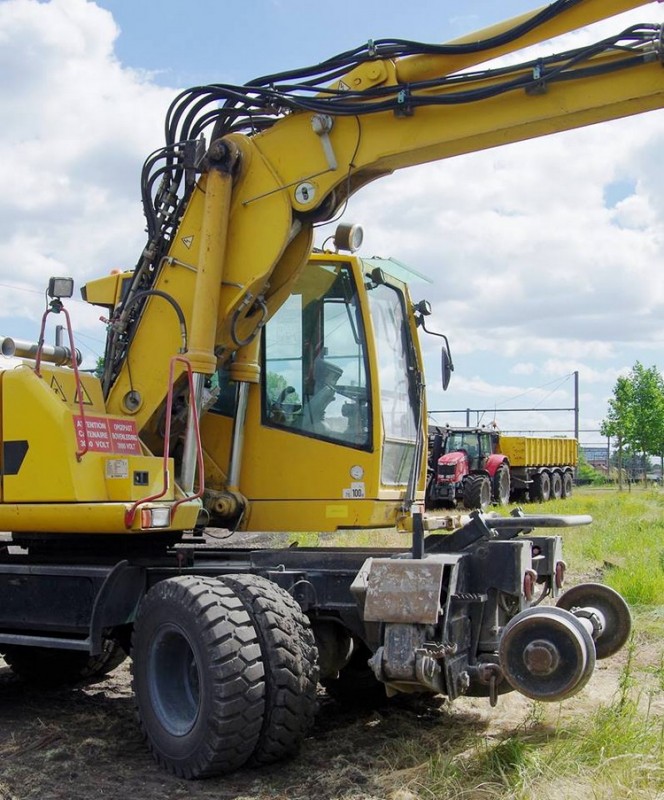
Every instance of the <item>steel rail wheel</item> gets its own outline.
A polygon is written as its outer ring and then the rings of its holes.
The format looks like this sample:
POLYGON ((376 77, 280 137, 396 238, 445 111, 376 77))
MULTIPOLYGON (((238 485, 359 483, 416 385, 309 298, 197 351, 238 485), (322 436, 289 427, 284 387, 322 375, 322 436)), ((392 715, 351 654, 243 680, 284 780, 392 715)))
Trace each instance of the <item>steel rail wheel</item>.
POLYGON ((501 668, 506 679, 515 689, 531 699, 550 702, 563 700, 575 694, 583 688, 593 673, 595 665, 595 647, 591 636, 579 619, 566 610, 554 607, 531 607, 519 613, 506 625, 499 643, 499 655, 501 668))
POLYGON ((606 585, 593 583, 586 583, 572 587, 558 598, 556 607, 572 612, 577 616, 587 616, 592 619, 593 612, 599 612, 602 624, 601 629, 594 637, 597 659, 604 659, 613 655, 623 647, 629 638, 632 625, 629 607, 620 594, 606 585))

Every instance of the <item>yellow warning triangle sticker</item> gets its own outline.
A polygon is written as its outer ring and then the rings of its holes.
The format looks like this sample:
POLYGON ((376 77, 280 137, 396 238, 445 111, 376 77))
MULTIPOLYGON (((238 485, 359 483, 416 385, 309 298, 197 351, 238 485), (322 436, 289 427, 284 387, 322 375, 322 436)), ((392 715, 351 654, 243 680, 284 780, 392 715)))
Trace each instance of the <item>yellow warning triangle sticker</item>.
POLYGON ((191 236, 182 237, 181 241, 185 246, 188 249, 190 249, 192 245, 194 237, 193 235, 189 235, 191 236))
POLYGON ((67 402, 67 398, 63 388, 55 376, 52 376, 51 380, 50 385, 55 394, 61 398, 65 402, 67 402))
MULTIPOLYGON (((92 405, 93 402, 84 385, 81 383, 80 388, 82 391, 82 403, 85 405, 92 405)), ((74 400, 75 404, 79 402, 79 391, 77 391, 76 396, 74 400)))

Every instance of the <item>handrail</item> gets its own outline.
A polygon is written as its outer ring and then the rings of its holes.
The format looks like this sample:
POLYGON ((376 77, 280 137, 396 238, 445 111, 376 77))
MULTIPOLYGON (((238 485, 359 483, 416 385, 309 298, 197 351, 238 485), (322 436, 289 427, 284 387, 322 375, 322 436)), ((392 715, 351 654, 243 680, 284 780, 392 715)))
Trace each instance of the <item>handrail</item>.
POLYGON ((164 496, 170 487, 170 473, 168 467, 170 444, 170 423, 172 411, 174 387, 174 364, 179 361, 185 365, 189 387, 190 397, 192 404, 192 424, 194 428, 196 445, 198 476, 199 474, 199 488, 197 492, 182 498, 171 505, 172 512, 182 503, 202 497, 204 486, 204 466, 199 424, 198 410, 194 401, 193 371, 189 360, 181 355, 175 355, 170 359, 168 389, 166 407, 163 464, 163 488, 160 492, 137 501, 125 512, 125 524, 128 529, 133 523, 137 511, 140 506, 158 499, 164 496))
POLYGON ((74 356, 71 364, 74 372, 75 380, 75 395, 78 399, 79 412, 82 420, 84 447, 76 452, 76 457, 79 462, 89 449, 89 443, 84 408, 83 398, 84 394, 79 372, 70 317, 60 298, 56 298, 50 304, 42 316, 41 328, 36 351, 34 371, 38 378, 42 377, 40 370, 46 321, 49 313, 64 313, 71 351, 74 356))

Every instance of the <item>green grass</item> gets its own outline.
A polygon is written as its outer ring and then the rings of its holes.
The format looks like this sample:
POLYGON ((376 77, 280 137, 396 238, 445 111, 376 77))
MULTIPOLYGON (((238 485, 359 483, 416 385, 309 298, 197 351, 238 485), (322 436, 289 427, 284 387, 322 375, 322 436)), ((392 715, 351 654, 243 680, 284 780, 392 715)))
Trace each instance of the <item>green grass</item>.
POLYGON ((588 714, 562 713, 563 705, 545 709, 535 702, 519 727, 503 734, 472 739, 462 736, 452 747, 449 741, 437 745, 430 740, 413 745, 412 739, 394 742, 387 749, 385 757, 395 770, 394 775, 403 784, 403 775, 410 776, 404 797, 432 800, 440 798, 447 800, 533 800, 537 798, 623 800, 627 798, 660 800, 664 795, 664 716, 653 711, 654 704, 662 699, 662 685, 650 692, 643 703, 638 686, 640 682, 633 659, 627 659, 615 697, 588 714))
POLYGON ((592 525, 562 530, 565 558, 576 575, 596 575, 605 583, 620 592, 630 605, 638 608, 664 605, 664 491, 634 487, 631 492, 608 489, 579 489, 572 498, 543 505, 524 505, 525 513, 590 514, 593 518, 592 525))

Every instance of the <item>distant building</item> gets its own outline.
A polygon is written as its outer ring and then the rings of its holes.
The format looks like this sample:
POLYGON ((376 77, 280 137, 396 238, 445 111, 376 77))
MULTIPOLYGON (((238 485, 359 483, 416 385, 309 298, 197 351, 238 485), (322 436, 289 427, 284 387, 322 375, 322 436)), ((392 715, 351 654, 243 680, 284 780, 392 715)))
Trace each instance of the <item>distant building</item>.
POLYGON ((587 463, 595 469, 607 473, 609 466, 608 460, 609 456, 606 446, 590 445, 580 445, 580 449, 587 463))

